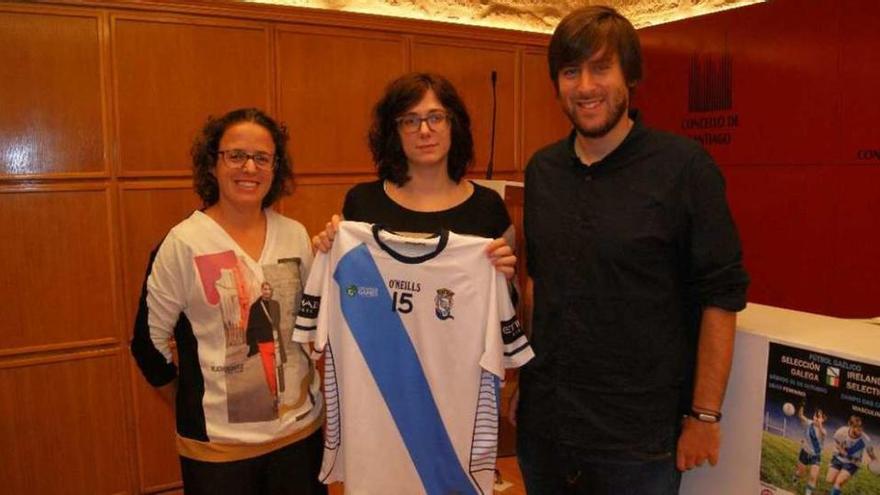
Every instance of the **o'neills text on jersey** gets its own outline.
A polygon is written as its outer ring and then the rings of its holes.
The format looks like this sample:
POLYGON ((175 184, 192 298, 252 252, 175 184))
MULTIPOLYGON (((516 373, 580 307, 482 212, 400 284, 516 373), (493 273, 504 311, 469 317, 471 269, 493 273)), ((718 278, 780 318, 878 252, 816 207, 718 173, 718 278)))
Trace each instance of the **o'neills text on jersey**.
POLYGON ((401 290, 411 292, 420 292, 420 283, 411 281, 391 279, 388 283, 389 288, 393 290, 401 290))

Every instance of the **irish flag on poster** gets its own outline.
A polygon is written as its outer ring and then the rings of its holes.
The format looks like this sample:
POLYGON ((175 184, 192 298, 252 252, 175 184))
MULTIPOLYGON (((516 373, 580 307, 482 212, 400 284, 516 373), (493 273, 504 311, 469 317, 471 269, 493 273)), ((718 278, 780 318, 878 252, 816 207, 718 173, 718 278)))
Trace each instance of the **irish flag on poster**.
POLYGON ((826 369, 826 384, 833 387, 839 387, 840 383, 840 369, 836 367, 828 366, 826 369))

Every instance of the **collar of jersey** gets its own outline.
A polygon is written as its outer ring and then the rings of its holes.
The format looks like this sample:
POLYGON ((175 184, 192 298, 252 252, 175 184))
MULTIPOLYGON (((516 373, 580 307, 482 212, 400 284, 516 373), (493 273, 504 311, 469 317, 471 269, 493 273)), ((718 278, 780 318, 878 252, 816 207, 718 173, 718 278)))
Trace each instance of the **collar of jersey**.
POLYGON ((411 264, 418 264, 429 260, 435 257, 441 253, 447 245, 449 234, 449 230, 443 229, 424 239, 416 239, 408 237, 404 237, 386 228, 379 224, 374 224, 372 227, 373 236, 377 244, 387 253, 400 262, 411 264), (432 239, 438 239, 436 246, 433 250, 419 256, 407 256, 396 251, 389 245, 381 239, 380 234, 382 231, 395 236, 399 242, 409 242, 432 239))

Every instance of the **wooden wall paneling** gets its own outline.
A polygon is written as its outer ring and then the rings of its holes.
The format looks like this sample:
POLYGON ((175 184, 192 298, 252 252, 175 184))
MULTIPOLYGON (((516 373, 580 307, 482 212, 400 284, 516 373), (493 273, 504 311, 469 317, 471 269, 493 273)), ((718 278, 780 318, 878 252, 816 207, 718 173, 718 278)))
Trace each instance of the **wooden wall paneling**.
POLYGON ((254 106, 272 111, 271 65, 271 41, 267 24, 242 21, 213 19, 205 17, 171 17, 160 14, 113 14, 111 20, 115 94, 118 131, 118 158, 123 176, 187 175, 190 167, 189 151, 193 140, 209 115, 219 116, 234 108, 254 106))
POLYGON ((281 119, 287 123, 290 131, 296 173, 319 173, 372 172, 372 160, 367 144, 367 135, 371 121, 371 108, 381 96, 387 83, 406 71, 407 63, 405 39, 396 34, 345 29, 334 29, 284 25, 279 25, 277 31, 277 56, 281 119))
POLYGON ((522 108, 522 125, 524 170, 531 156, 540 149, 567 136, 572 128, 570 121, 565 117, 558 102, 553 84, 549 76, 546 51, 526 50, 523 55, 522 72, 523 87, 522 108))
MULTIPOLYGON (((120 208, 120 218, 123 248, 125 319, 126 343, 131 339, 134 319, 150 252, 159 244, 170 229, 185 218, 200 205, 200 200, 192 190, 192 183, 188 180, 171 180, 167 181, 150 181, 124 182, 119 184, 120 208)), ((179 466, 175 442, 173 411, 146 381, 142 376, 133 359, 127 358, 131 375, 133 400, 135 440, 137 448, 138 483, 141 492, 152 493, 179 486, 180 482, 179 466)))
POLYGON ((0 81, 4 82, 0 95, 0 178, 72 177, 98 177, 108 173, 105 148, 105 112, 102 86, 104 65, 100 48, 103 37, 101 14, 88 9, 77 10, 42 7, 0 5, 0 81))
POLYGON ((128 467, 129 445, 127 441, 124 402, 117 400, 123 393, 122 378, 118 371, 121 367, 118 349, 105 349, 39 359, 0 362, 0 444, 3 460, 0 464, 0 483, 4 493, 19 494, 31 493, 44 495, 61 494, 95 494, 128 493, 130 488, 130 471, 128 467))
MULTIPOLYGON (((142 376, 133 358, 128 357, 129 371, 132 376, 132 387, 136 444, 136 460, 138 476, 137 483, 139 493, 157 493, 182 486, 178 455, 175 440, 177 434, 173 409, 142 376)), ((129 353, 125 347, 124 352, 129 353)))
POLYGON ((521 169, 517 144, 517 130, 519 82, 518 54, 515 46, 487 43, 478 43, 449 39, 416 37, 412 50, 413 70, 440 73, 451 81, 464 99, 471 117, 471 127, 475 148, 474 171, 485 171, 489 156, 492 113, 492 94, 491 71, 497 71, 497 109, 494 168, 500 171, 513 171, 521 169))
POLYGON ((8 329, 0 346, 0 355, 118 342, 115 294, 117 283, 114 267, 113 242, 111 236, 111 195, 105 183, 76 183, 45 186, 0 186, 0 237, 16 241, 0 243, 0 271, 7 282, 0 287, 0 298, 14 303, 0 305, 0 320, 8 329))
POLYGON ((283 214, 300 222, 305 226, 309 235, 313 236, 324 229, 332 214, 341 214, 345 195, 349 188, 359 182, 375 180, 375 177, 363 177, 313 178, 299 178, 294 193, 283 200, 280 209, 283 214))

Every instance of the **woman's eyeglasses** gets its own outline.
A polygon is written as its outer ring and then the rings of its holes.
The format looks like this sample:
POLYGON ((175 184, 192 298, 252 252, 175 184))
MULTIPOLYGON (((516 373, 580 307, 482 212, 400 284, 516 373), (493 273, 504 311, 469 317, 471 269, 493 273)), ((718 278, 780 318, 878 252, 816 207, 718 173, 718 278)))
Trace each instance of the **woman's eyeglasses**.
POLYGON ((450 116, 444 112, 430 112, 426 117, 421 117, 415 114, 410 114, 404 115, 395 119, 400 130, 406 133, 417 133, 421 128, 422 122, 426 123, 429 129, 436 132, 446 130, 449 125, 450 116))
POLYGON ((252 159, 256 167, 263 170, 273 170, 275 163, 275 156, 269 153, 263 152, 248 153, 247 151, 239 149, 232 149, 228 150, 219 150, 217 154, 223 157, 223 162, 229 167, 235 169, 239 169, 244 167, 248 160, 252 159))

